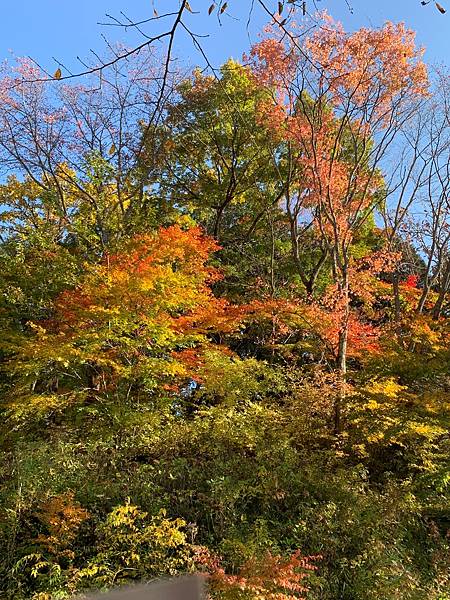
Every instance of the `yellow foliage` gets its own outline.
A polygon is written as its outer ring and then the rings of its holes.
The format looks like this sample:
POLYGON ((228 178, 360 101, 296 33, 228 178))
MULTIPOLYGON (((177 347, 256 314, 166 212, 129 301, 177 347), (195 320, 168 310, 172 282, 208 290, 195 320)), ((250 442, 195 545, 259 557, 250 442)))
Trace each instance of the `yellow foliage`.
POLYGON ((168 518, 164 509, 152 517, 128 501, 124 504, 113 509, 99 531, 102 540, 99 546, 100 551, 89 564, 78 571, 76 579, 105 584, 116 583, 117 572, 127 574, 132 579, 150 575, 158 576, 183 572, 192 568, 191 550, 184 529, 186 525, 185 521, 179 518, 173 519, 168 518))
MULTIPOLYGON (((364 391, 371 395, 379 395, 383 397, 393 399, 398 398, 401 392, 407 389, 407 387, 401 385, 396 382, 394 378, 387 378, 382 380, 375 380, 363 388, 363 392, 364 391)), ((371 402, 376 403, 373 399, 371 402)))
POLYGON ((67 549, 74 540, 82 523, 90 517, 89 512, 83 508, 74 498, 73 492, 67 492, 50 499, 42 505, 40 510, 37 515, 48 531, 48 534, 40 534, 37 539, 49 552, 56 555, 64 552, 69 553, 67 549))

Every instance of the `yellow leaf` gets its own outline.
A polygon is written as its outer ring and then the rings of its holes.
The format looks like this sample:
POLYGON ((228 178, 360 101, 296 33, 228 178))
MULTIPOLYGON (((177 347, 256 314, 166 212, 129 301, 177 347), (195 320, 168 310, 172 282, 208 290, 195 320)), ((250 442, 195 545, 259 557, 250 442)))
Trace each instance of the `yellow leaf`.
POLYGON ((375 400, 371 400, 366 404, 366 408, 369 410, 376 410, 380 406, 375 400))
POLYGON ((116 152, 116 148, 114 144, 112 144, 110 148, 108 153, 109 153, 110 156, 114 155, 116 152))

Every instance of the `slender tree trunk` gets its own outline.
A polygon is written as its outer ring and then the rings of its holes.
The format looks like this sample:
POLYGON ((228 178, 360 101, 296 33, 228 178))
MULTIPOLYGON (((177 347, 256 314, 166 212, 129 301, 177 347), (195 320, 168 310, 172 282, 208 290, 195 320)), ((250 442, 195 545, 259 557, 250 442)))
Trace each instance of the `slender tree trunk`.
POLYGON ((275 237, 273 220, 269 214, 268 219, 270 227, 271 239, 271 244, 270 267, 270 281, 271 297, 273 298, 275 295, 275 237))
POLYGON ((424 285, 423 291, 418 304, 417 311, 417 312, 421 314, 423 312, 425 305, 427 299, 430 291, 431 287, 427 281, 426 281, 424 285))
POLYGON ((393 288, 394 302, 395 318, 395 322, 399 324, 401 313, 400 297, 399 284, 399 274, 396 269, 393 276, 393 288))
POLYGON ((342 410, 345 405, 346 397, 347 358, 348 343, 350 303, 348 275, 347 269, 344 265, 343 279, 340 291, 342 295, 343 311, 338 341, 337 367, 339 380, 339 388, 334 407, 334 434, 339 435, 342 431, 342 410))
POLYGON ((441 315, 445 297, 449 289, 450 285, 450 259, 449 257, 447 264, 440 288, 438 298, 435 305, 433 309, 433 319, 437 320, 441 315))

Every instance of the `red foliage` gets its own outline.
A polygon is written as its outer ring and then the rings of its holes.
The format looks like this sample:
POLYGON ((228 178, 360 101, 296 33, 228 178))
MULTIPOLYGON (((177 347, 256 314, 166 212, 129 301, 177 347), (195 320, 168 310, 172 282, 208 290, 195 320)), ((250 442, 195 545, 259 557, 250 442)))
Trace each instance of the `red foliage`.
MULTIPOLYGON (((300 299, 295 301, 281 300, 255 301, 245 306, 246 322, 254 325, 258 324, 267 330, 267 342, 272 345, 283 344, 283 340, 291 338, 293 334, 299 334, 308 338, 311 343, 315 339, 321 351, 326 350, 332 357, 336 357, 345 304, 340 299, 338 291, 331 287, 320 301, 308 303, 300 299)), ((374 353, 379 351, 378 341, 381 331, 367 319, 365 320, 357 311, 350 311, 348 319, 348 356, 359 357, 366 352, 374 353)))
POLYGON ((202 571, 207 573, 210 587, 213 591, 234 592, 238 595, 232 597, 239 597, 239 592, 243 592, 246 598, 249 592, 257 597, 269 600, 299 600, 305 598, 308 588, 303 581, 318 567, 312 563, 318 560, 320 556, 310 557, 304 557, 298 550, 287 558, 277 555, 272 555, 269 551, 261 557, 251 559, 245 562, 238 575, 228 575, 221 566, 220 557, 211 553, 206 547, 198 547, 195 559, 196 564, 200 567, 202 571))
POLYGON ((417 289, 420 278, 418 274, 412 274, 407 277, 403 284, 404 285, 409 288, 417 289))

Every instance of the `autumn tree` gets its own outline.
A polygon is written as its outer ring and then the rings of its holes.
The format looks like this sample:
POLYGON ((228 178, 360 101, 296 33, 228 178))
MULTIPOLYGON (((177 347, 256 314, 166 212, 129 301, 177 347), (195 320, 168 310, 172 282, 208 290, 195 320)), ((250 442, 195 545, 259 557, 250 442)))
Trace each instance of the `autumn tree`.
POLYGON ((177 225, 154 234, 131 239, 121 253, 106 256, 101 264, 91 266, 75 288, 63 291, 54 301, 51 312, 46 318, 29 322, 23 332, 11 332, 5 336, 2 348, 9 357, 4 369, 17 380, 11 391, 11 415, 27 413, 32 406, 36 414, 63 410, 70 405, 103 399, 119 403, 152 395, 154 391, 164 385, 173 390, 196 377, 208 350, 214 354, 214 346, 208 339, 208 333, 231 330, 238 324, 237 314, 227 315, 227 303, 213 296, 208 286, 217 276, 216 271, 206 265, 209 253, 217 248, 213 241, 204 237, 197 228, 184 231, 177 225))
POLYGON ((288 295, 287 286, 298 279, 297 292, 311 297, 328 256, 327 250, 318 238, 311 234, 311 219, 301 219, 302 196, 296 193, 300 176, 295 147, 282 136, 275 137, 260 117, 260 105, 270 99, 269 91, 258 84, 248 67, 229 60, 222 68, 219 76, 201 74, 198 70, 178 87, 180 98, 169 107, 166 125, 173 133, 165 160, 164 180, 160 190, 205 228, 222 246, 220 259, 227 275, 222 288, 232 296, 251 296, 249 277, 270 296, 288 295))
MULTIPOLYGON (((69 238, 72 245, 90 254, 94 248, 98 256, 123 237, 163 222, 165 209, 154 194, 165 137, 157 127, 165 105, 155 105, 159 79, 156 51, 149 50, 125 64, 113 65, 103 72, 101 79, 95 78, 71 86, 61 82, 54 85, 42 79, 42 71, 29 60, 19 60, 16 65, 5 67, 2 80, 0 116, 0 152, 2 173, 8 176, 13 172, 21 175, 11 176, 0 192, 2 204, 10 208, 7 214, 9 234, 28 226, 37 230, 44 214, 50 215, 54 224, 56 239, 69 238), (145 173, 141 168, 140 158, 145 154, 145 173)), ((173 76, 165 93, 169 98, 173 89, 173 76)))
POLYGON ((284 215, 280 205, 285 189, 285 169, 281 162, 279 145, 267 136, 267 131, 258 121, 258 104, 266 92, 254 81, 248 68, 232 60, 223 65, 218 76, 204 74, 197 70, 177 87, 179 96, 169 107, 165 125, 172 133, 165 158, 161 190, 170 203, 179 206, 221 244, 220 260, 225 276, 219 287, 233 298, 252 296, 252 284, 264 287, 268 294, 274 294, 286 280, 282 275, 283 247, 287 241, 287 237, 282 238, 284 215))
POLYGON ((401 252, 400 260, 392 275, 395 310, 395 318, 399 323, 402 314, 400 292, 400 285, 409 276, 415 276, 421 292, 416 305, 418 313, 433 312, 437 317, 440 311, 436 304, 438 298, 436 292, 443 303, 446 293, 445 275, 447 246, 447 180, 446 173, 448 158, 449 131, 446 113, 448 89, 445 73, 435 68, 431 73, 431 95, 423 99, 415 116, 401 133, 398 146, 399 159, 394 167, 389 170, 387 186, 393 190, 389 201, 379 208, 384 224, 383 234, 390 249, 401 252))
MULTIPOLYGON (((287 40, 269 37, 253 47, 251 54, 255 76, 263 85, 273 90, 273 101, 261 106, 262 117, 278 135, 281 130, 287 138, 301 148, 300 163, 302 167, 303 208, 314 213, 314 226, 319 237, 323 239, 330 255, 335 289, 335 309, 339 315, 339 344, 336 363, 344 381, 347 368, 347 350, 350 309, 351 246, 355 235, 384 197, 380 166, 399 131, 415 112, 416 100, 427 93, 427 73, 421 58, 423 52, 415 47, 414 34, 402 25, 387 24, 380 30, 362 29, 352 34, 346 34, 341 26, 325 16, 323 26, 307 38, 300 49, 287 40)), ((335 430, 341 431, 339 402, 335 416, 335 430)))

